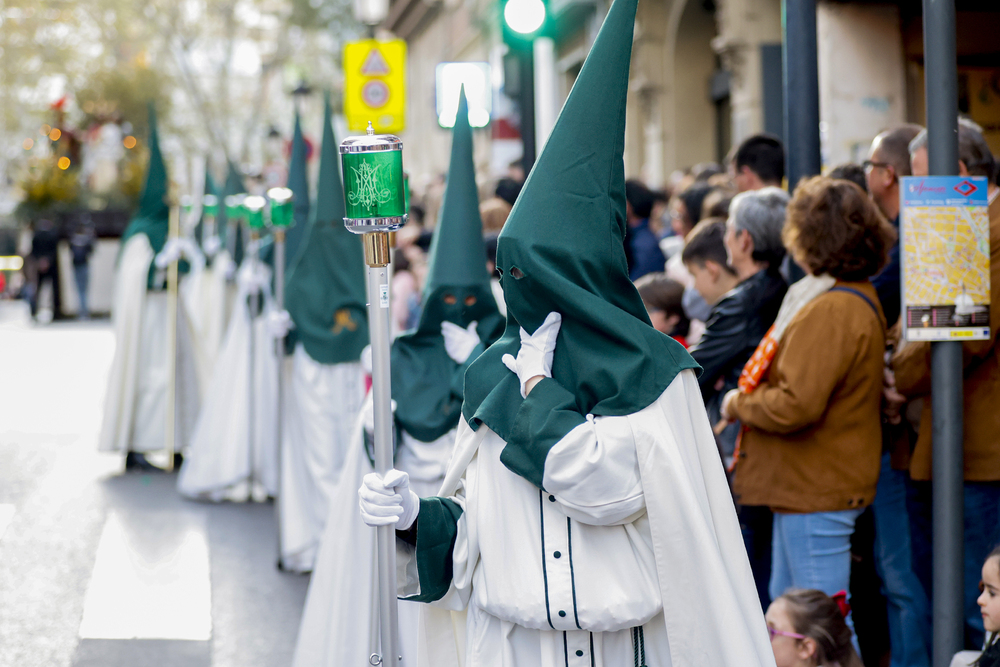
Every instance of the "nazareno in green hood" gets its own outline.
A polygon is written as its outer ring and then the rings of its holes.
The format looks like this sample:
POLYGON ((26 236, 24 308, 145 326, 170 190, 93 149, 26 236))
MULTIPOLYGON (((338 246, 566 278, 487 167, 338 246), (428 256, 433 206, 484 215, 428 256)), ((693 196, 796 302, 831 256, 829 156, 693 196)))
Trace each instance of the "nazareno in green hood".
POLYGON ((306 352, 319 363, 332 364, 358 361, 362 350, 369 342, 366 302, 365 271, 361 238, 344 227, 345 207, 338 146, 333 132, 330 101, 328 94, 326 100, 316 203, 302 236, 300 248, 286 279, 286 306, 295 325, 289 336, 302 343, 306 352))
POLYGON ((482 422, 507 441, 522 401, 519 380, 500 360, 504 354, 518 355, 521 327, 533 333, 552 310, 562 314, 562 324, 555 348, 552 378, 574 395, 580 414, 625 415, 637 412, 655 401, 683 368, 699 368, 682 346, 651 326, 643 304, 628 276, 623 240, 626 229, 623 155, 627 89, 637 0, 615 0, 556 124, 499 237, 497 259, 507 310, 507 326, 502 338, 477 359, 466 374, 464 416, 475 430, 482 422))
POLYGON ((472 131, 468 121, 468 107, 463 89, 454 128, 450 166, 439 220, 430 249, 428 276, 423 295, 423 308, 417 329, 398 337, 393 343, 391 353, 392 394, 397 403, 395 415, 398 425, 418 440, 429 442, 442 436, 457 425, 461 412, 466 368, 482 350, 478 348, 464 365, 459 365, 448 356, 441 333, 442 322, 448 321, 466 328, 473 321, 478 322, 477 331, 484 348, 497 339, 503 330, 503 323, 490 288, 475 177, 472 131))

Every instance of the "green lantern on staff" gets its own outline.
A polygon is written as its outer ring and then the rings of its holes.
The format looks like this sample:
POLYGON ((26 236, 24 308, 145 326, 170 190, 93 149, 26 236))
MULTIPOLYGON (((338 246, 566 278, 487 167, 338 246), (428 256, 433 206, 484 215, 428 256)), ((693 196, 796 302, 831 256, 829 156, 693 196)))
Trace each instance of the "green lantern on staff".
POLYGON ((345 224, 350 231, 357 233, 380 231, 387 232, 397 230, 405 224, 407 216, 402 161, 402 141, 394 135, 375 135, 370 122, 366 136, 348 138, 340 144, 340 151, 342 156, 346 211, 345 224))
POLYGON ((249 228, 254 232, 259 232, 264 226, 264 218, 263 213, 266 202, 263 196, 256 195, 245 197, 242 204, 249 228))
POLYGON ((272 227, 279 228, 286 228, 291 225, 293 218, 293 210, 292 205, 293 193, 289 188, 279 187, 268 189, 267 194, 270 201, 270 222, 272 227))
POLYGON ((211 194, 207 194, 203 196, 202 205, 203 212, 205 216, 210 216, 214 218, 218 215, 219 205, 218 196, 211 194))

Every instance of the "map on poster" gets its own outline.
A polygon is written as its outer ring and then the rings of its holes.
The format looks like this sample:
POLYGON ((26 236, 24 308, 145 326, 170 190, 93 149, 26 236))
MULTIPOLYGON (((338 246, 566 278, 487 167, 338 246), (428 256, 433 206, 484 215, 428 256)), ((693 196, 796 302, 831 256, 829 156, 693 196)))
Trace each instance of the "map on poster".
POLYGON ((907 341, 977 340, 989 338, 990 278, 990 240, 987 198, 987 180, 983 177, 907 177, 902 179, 901 197, 900 236, 904 323, 907 341))

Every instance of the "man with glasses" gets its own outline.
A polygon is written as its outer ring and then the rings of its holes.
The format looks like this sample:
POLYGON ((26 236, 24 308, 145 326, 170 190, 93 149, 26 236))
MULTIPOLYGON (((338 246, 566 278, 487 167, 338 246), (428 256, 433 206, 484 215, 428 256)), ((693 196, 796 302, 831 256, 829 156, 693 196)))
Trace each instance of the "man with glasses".
MULTIPOLYGON (((872 142, 868 160, 864 161, 865 175, 870 196, 885 216, 898 230, 900 199, 899 189, 901 177, 911 175, 909 144, 922 129, 919 125, 905 124, 880 133, 872 142)), ((872 280, 877 292, 890 327, 898 320, 900 309, 899 244, 891 249, 890 261, 881 274, 872 280)))

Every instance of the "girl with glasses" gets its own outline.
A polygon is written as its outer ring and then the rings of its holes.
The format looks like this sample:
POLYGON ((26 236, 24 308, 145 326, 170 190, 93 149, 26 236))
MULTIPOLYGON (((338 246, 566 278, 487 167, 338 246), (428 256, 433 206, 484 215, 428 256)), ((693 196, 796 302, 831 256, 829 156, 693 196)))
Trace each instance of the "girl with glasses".
POLYGON ((862 667, 862 663, 852 644, 852 633, 845 620, 850 608, 846 601, 846 593, 842 592, 831 597, 818 590, 793 589, 780 596, 771 603, 765 616, 777 667, 862 667))

